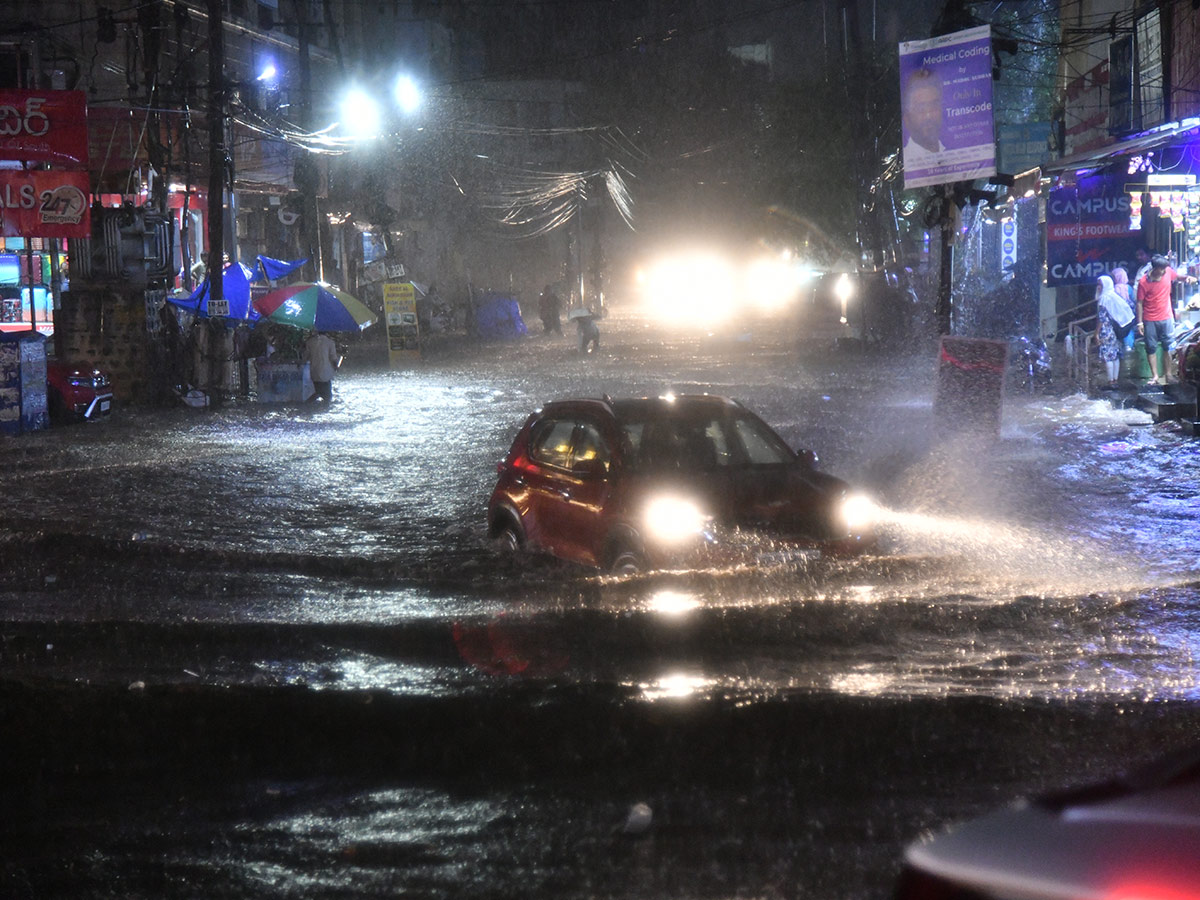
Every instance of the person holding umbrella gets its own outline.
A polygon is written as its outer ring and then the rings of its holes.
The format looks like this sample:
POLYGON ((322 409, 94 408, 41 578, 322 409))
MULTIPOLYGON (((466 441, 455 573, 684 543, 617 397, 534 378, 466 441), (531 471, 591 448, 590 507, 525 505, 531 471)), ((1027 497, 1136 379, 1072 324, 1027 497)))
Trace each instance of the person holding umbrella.
POLYGON ((568 314, 568 321, 574 321, 577 327, 579 340, 579 353, 586 354, 594 352, 599 349, 600 332, 595 322, 595 314, 589 309, 585 307, 578 307, 571 310, 568 314))
POLYGON ((332 386, 333 374, 340 365, 341 359, 334 341, 326 333, 314 331, 306 341, 304 351, 304 360, 310 364, 310 375, 314 388, 314 394, 305 402, 312 403, 322 399, 328 404, 332 402, 332 386))

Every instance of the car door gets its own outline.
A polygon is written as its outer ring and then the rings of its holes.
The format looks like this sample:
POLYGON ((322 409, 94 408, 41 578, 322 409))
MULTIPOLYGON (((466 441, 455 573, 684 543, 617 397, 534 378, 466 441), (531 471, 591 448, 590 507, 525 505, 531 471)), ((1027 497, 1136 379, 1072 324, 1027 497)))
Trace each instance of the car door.
POLYGON ((583 414, 574 414, 539 422, 531 434, 529 456, 534 465, 524 474, 529 496, 529 509, 525 524, 527 538, 558 557, 599 566, 608 526, 605 516, 605 505, 610 495, 609 467, 612 461, 613 435, 605 433, 604 424, 583 414))
POLYGON ((611 496, 610 468, 613 460, 612 436, 606 435, 601 423, 581 417, 577 422, 573 435, 570 471, 563 491, 560 522, 563 530, 562 540, 569 545, 572 558, 594 565, 601 565, 610 518, 605 511, 611 496))
POLYGON ((740 460, 734 471, 733 491, 734 499, 734 520, 740 527, 767 532, 810 532, 817 526, 819 497, 804 483, 793 454, 783 441, 765 423, 753 416, 735 416, 730 423, 735 434, 740 460))
POLYGON ((535 424, 530 434, 529 457, 532 464, 523 474, 528 494, 528 509, 524 523, 527 539, 556 556, 574 558, 566 529, 567 515, 566 506, 574 483, 570 475, 572 439, 576 428, 576 419, 572 416, 545 419, 535 424))

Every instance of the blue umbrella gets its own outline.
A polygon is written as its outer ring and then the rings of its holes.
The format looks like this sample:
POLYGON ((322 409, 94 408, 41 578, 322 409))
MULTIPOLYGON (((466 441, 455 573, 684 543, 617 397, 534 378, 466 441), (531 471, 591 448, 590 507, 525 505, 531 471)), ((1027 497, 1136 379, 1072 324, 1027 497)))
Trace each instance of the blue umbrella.
MULTIPOLYGON (((228 304, 228 311, 221 314, 230 319, 254 321, 261 317, 250 302, 250 280, 255 273, 241 262, 228 265, 222 275, 223 298, 228 304)), ((168 297, 168 302, 190 311, 203 318, 208 317, 212 314, 209 309, 210 289, 209 279, 207 277, 189 297, 168 297)))

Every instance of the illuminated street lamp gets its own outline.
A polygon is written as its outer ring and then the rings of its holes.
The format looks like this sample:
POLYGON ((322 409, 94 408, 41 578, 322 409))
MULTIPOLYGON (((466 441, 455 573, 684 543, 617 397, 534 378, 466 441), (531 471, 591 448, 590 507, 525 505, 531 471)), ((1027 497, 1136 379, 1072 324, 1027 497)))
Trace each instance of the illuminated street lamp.
POLYGON ((378 137, 381 132, 382 118, 379 106, 371 95, 360 88, 351 88, 343 98, 341 106, 341 123, 352 136, 363 139, 378 137))
MULTIPOLYGON (((340 110, 340 122, 347 133, 356 139, 371 139, 381 135, 384 128, 384 111, 370 91, 356 86, 347 91, 342 100, 340 110)), ((406 115, 411 115, 422 105, 422 95, 415 81, 407 75, 401 75, 393 85, 393 98, 400 111, 406 115)))
POLYGON ((854 286, 847 273, 844 273, 839 276, 834 288, 834 292, 840 303, 841 316, 840 320, 841 324, 848 324, 847 313, 847 307, 848 301, 854 292, 854 286))

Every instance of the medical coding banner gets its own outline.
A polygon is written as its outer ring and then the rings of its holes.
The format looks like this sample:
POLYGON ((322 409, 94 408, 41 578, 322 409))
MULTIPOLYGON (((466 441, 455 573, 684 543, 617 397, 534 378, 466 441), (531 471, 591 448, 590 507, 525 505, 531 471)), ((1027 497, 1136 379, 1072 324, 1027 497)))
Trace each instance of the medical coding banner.
POLYGON ((907 188, 970 180, 996 174, 992 82, 992 59, 990 26, 982 26, 927 40, 903 42, 899 45, 902 113, 904 181, 907 188))
POLYGON ((1130 196, 1124 189, 1125 176, 1116 175, 1081 178, 1075 186, 1051 190, 1046 204, 1047 286, 1062 286, 1095 283, 1100 274, 1108 274, 1117 266, 1125 267, 1132 281, 1135 252, 1144 239, 1141 231, 1130 229, 1130 196))

